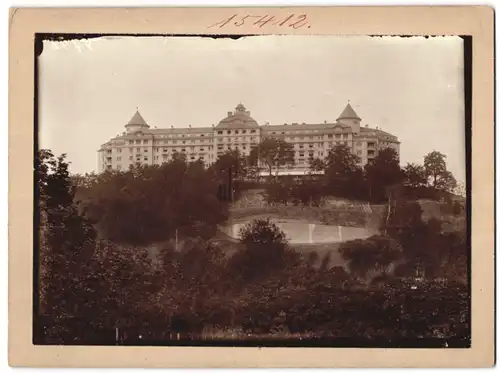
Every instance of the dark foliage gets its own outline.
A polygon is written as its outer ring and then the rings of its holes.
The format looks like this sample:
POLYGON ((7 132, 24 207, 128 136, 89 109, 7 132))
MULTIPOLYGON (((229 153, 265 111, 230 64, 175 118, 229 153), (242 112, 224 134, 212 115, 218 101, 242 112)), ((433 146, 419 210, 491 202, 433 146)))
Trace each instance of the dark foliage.
MULTIPOLYGON (((387 220, 382 227, 384 234, 342 244, 340 250, 348 267, 330 266, 330 255, 300 255, 291 248, 279 227, 269 220, 256 220, 243 229, 234 254, 225 253, 213 238, 213 226, 225 219, 227 205, 216 198, 218 178, 212 169, 206 170, 198 163, 188 165, 181 158, 161 167, 133 169, 125 173, 108 173, 71 178, 64 157, 55 158, 49 151, 41 151, 38 156, 37 182, 40 189, 39 307, 35 316, 34 341, 40 344, 116 344, 117 330, 120 344, 151 344, 179 339, 206 339, 210 332, 238 331, 237 339, 265 334, 287 338, 299 333, 305 339, 354 339, 395 341, 409 338, 430 339, 443 338, 465 340, 469 338, 468 288, 464 276, 467 272, 467 252, 465 234, 443 230, 441 222, 435 220, 423 221, 421 206, 394 193, 387 220), (149 228, 161 222, 161 229, 149 228), (415 273, 423 278, 415 281, 415 273)), ((298 184, 291 180, 273 185, 278 191, 276 200, 306 205, 321 204, 321 179, 307 179, 298 184)))

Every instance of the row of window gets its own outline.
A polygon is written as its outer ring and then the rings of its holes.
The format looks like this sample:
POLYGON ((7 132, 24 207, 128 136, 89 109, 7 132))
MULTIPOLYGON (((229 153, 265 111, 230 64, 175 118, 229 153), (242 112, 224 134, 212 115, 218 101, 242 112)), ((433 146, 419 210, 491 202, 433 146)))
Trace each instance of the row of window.
MULTIPOLYGON (((333 147, 335 143, 335 145, 339 144, 348 145, 346 138, 347 137, 343 137, 343 141, 339 141, 340 137, 336 137, 336 141, 334 142, 327 143, 327 146, 333 147)), ((141 152, 141 147, 130 147, 128 151, 132 153, 135 151, 137 153, 141 152)), ((374 148, 377 144, 374 142, 367 142, 367 148, 374 148)), ((362 142, 357 141, 355 144, 358 148, 362 146, 362 142)), ((105 151, 107 155, 111 155, 113 150, 109 149, 105 151)), ((115 148, 116 153, 122 153, 122 148, 115 148)), ((251 146, 255 146, 255 138, 251 137, 253 138, 248 138, 253 142, 251 146)), ((300 137, 299 139, 301 140, 305 138, 304 140, 308 140, 310 137, 300 137)), ((324 143, 316 143, 318 147, 322 147, 324 143)), ((160 148, 156 147, 155 150, 156 152, 160 152, 160 148)), ((237 143, 239 138, 234 138, 234 143, 237 143)), ((144 147, 144 152, 148 152, 148 148, 144 147)), ((296 144, 295 146, 299 146, 300 149, 304 146, 296 144)), ((212 150, 212 146, 208 146, 208 150, 212 150)), ((163 152, 167 152, 167 148, 163 148, 163 152)), ((311 144, 309 144, 309 148, 312 148, 314 146, 311 144)), ((172 141, 173 145, 177 143, 176 141, 172 141)), ((182 145, 186 143, 185 141, 182 141, 182 145)), ((193 146, 190 146, 190 149, 193 150, 193 146)), ((175 148, 171 150, 175 153, 175 148)), ((219 150, 221 146, 219 144, 218 148, 219 150)), ((224 137, 223 142, 227 139, 224 137)), ((380 144, 385 145, 385 142, 380 144)), ((226 138, 229 140, 231 140, 230 138, 226 138)))
MULTIPOLYGON (((325 134, 325 136, 295 136, 285 137, 286 142, 287 141, 302 140, 318 140, 329 139, 333 139, 333 134, 325 134)), ((342 139, 346 140, 349 138, 348 134, 335 134, 335 139, 342 139)))
MULTIPOLYGON (((198 160, 205 161, 205 159, 203 156, 199 157, 191 156, 189 159, 189 161, 196 161, 198 160)), ((128 167, 130 167, 134 165, 139 166, 143 164, 140 160, 136 160, 136 163, 132 162, 128 164, 128 167)), ((122 166, 121 164, 117 164, 116 167, 117 170, 122 170, 122 166)), ((113 166, 110 164, 109 164, 105 167, 109 170, 111 170, 113 166)), ((167 161, 164 159, 163 158, 162 163, 166 163, 167 161)), ((146 159, 144 159, 144 161, 149 161, 146 159)), ((143 163, 146 165, 147 165, 147 163, 143 163)))
MULTIPOLYGON (((205 134, 178 134, 176 135, 154 135, 155 138, 176 138, 197 137, 205 137, 205 134)), ((129 145, 134 144, 149 144, 149 139, 137 139, 135 140, 129 140, 128 143, 129 145)), ((200 139, 201 142, 204 139, 200 139)), ((175 139, 174 142, 176 141, 175 139)))
MULTIPOLYGON (((242 133, 240 134, 245 134, 247 133, 247 130, 226 130, 226 132, 225 132, 227 135, 236 134, 236 135, 242 133)), ((219 135, 223 135, 224 133, 223 129, 222 130, 217 131, 218 136, 219 135)), ((250 134, 256 133, 256 130, 254 129, 250 130, 249 129, 248 133, 252 133, 250 134)))
POLYGON ((234 137, 232 138, 221 138, 217 140, 220 142, 237 142, 239 141, 244 142, 244 141, 248 142, 252 142, 256 141, 256 138, 254 137, 234 137))
MULTIPOLYGON (((186 144, 186 142, 189 144, 199 143, 203 143, 206 141, 203 139, 199 139, 195 140, 177 140, 165 141, 167 140, 153 142, 152 144, 155 145, 160 145, 177 144, 178 142, 181 144, 186 144)), ((149 141, 145 140, 142 144, 147 146, 148 142, 149 141)), ((207 139, 207 143, 211 143, 213 139, 207 139)), ((137 140, 135 144, 141 144, 141 140, 137 140)), ((135 143, 133 141, 129 141, 129 145, 131 145, 135 143)))

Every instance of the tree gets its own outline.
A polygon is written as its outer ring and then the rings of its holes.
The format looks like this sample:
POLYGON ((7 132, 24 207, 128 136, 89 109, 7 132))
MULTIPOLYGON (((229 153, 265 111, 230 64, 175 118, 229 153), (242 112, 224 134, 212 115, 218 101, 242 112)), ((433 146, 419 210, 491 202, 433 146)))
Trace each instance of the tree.
POLYGON ((325 161, 325 182, 327 190, 334 195, 341 197, 359 197, 363 195, 364 183, 362 170, 359 164, 360 159, 350 151, 348 147, 344 145, 339 145, 331 149, 325 161))
POLYGON ((449 192, 453 191, 457 183, 451 172, 450 173, 447 169, 445 160, 447 156, 437 151, 432 151, 424 157, 424 164, 425 172, 427 177, 430 181, 432 187, 439 190, 443 190, 449 192))
POLYGON ((227 178, 230 170, 235 178, 245 178, 247 174, 247 161, 245 157, 237 150, 228 150, 228 151, 219 156, 213 166, 218 176, 223 179, 227 178))
POLYGON ((423 210, 418 202, 402 202, 395 206, 395 208, 387 224, 382 227, 382 230, 401 244, 403 251, 405 263, 405 268, 414 270, 412 276, 424 274, 427 277, 433 277, 441 271, 442 265, 445 258, 445 252, 443 249, 443 237, 442 222, 436 219, 431 219, 426 222, 422 219, 423 210))
POLYGON ((227 218, 227 203, 219 200, 217 196, 218 184, 212 170, 204 168, 203 164, 196 162, 187 164, 181 156, 160 166, 137 167, 123 173, 102 176, 87 192, 88 199, 85 204, 87 216, 96 222, 96 226, 105 238, 117 243, 136 245, 143 245, 167 240, 174 236, 177 230, 181 230, 187 235, 190 231, 199 232, 215 232, 216 226, 227 218))
POLYGON ((420 165, 412 163, 408 163, 403 169, 404 177, 404 184, 412 188, 418 188, 426 186, 427 180, 426 172, 424 167, 420 165))
POLYGON ((272 176, 273 168, 275 171, 275 176, 279 176, 279 171, 282 166, 290 165, 294 165, 294 152, 293 145, 281 139, 269 138, 265 139, 250 152, 249 161, 251 165, 256 165, 261 164, 268 168, 269 176, 272 176))
POLYGON ((324 172, 326 165, 325 161, 319 158, 310 158, 309 161, 309 167, 310 171, 315 172, 324 172))
POLYGON ((241 229, 240 233, 241 243, 248 245, 277 245, 284 248, 288 243, 284 232, 274 223, 270 219, 260 220, 258 219, 251 222, 241 229))
POLYGON ((295 205, 314 206, 318 207, 322 205, 324 196, 324 187, 321 182, 316 180, 312 180, 302 179, 302 180, 292 185, 290 189, 290 197, 295 205))
POLYGON ((403 174, 399 165, 399 157, 396 151, 392 148, 385 148, 380 150, 378 154, 372 162, 367 164, 365 168, 366 172, 366 177, 370 187, 370 195, 375 201, 379 201, 385 197, 387 188, 399 184, 403 179, 403 174))
POLYGON ((246 284, 251 281, 255 281, 283 271, 286 267, 297 263, 299 257, 297 253, 290 249, 284 232, 274 223, 267 219, 265 220, 254 220, 241 229, 240 233, 241 243, 244 244, 244 248, 233 255, 229 264, 231 271, 236 278, 234 282, 246 284))
POLYGON ((247 159, 237 150, 230 150, 219 156, 215 163, 212 166, 218 180, 219 180, 221 193, 220 194, 222 199, 236 201, 240 196, 241 190, 241 186, 240 182, 248 177, 253 176, 247 165, 247 159))
POLYGON ((447 170, 446 171, 442 173, 440 177, 436 182, 434 185, 435 188, 441 190, 448 192, 453 192, 457 186, 457 182, 455 178, 451 172, 447 170))
POLYGON ((376 235, 364 240, 357 239, 352 241, 343 242, 340 246, 339 251, 343 259, 347 261, 350 272, 360 278, 366 278, 371 272, 386 274, 390 266, 402 257, 402 249, 398 242, 388 236, 376 235))
POLYGON ((93 256, 95 245, 96 234, 92 226, 85 218, 80 215, 74 202, 75 189, 69 174, 68 167, 64 154, 56 158, 50 150, 41 150, 37 153, 36 164, 36 188, 38 192, 38 218, 37 222, 39 227, 38 264, 38 313, 35 317, 36 330, 35 339, 49 339, 60 341, 63 335, 68 333, 67 319, 76 315, 85 301, 81 299, 83 274, 81 266, 93 256), (41 316, 45 317, 46 322, 43 329, 39 323, 41 316))

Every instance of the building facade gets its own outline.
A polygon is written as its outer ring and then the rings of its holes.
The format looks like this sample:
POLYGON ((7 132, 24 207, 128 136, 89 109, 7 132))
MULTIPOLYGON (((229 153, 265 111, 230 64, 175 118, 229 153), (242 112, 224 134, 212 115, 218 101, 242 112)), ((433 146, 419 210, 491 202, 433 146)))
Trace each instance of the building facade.
POLYGON ((308 171, 309 159, 314 158, 324 159, 334 146, 342 144, 350 148, 352 153, 359 157, 361 166, 365 165, 376 157, 380 149, 391 147, 399 153, 399 142, 397 137, 379 129, 361 125, 361 120, 349 103, 335 122, 326 122, 316 124, 296 123, 277 125, 259 125, 241 103, 215 126, 201 127, 152 129, 137 110, 125 128, 125 132, 102 145, 98 151, 98 172, 109 170, 127 170, 134 165, 159 165, 170 160, 175 153, 184 153, 188 162, 201 160, 207 165, 214 163, 220 155, 228 151, 237 149, 241 154, 246 155, 265 138, 279 138, 294 146, 295 166, 283 169, 283 173, 300 174, 308 171))

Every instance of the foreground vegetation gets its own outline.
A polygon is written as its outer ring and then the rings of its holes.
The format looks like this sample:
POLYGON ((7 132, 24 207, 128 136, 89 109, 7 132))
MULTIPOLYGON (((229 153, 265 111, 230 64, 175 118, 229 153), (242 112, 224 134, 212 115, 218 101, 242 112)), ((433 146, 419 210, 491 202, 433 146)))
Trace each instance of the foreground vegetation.
MULTIPOLYGON (((420 203, 400 189, 391 188, 384 199, 389 199, 379 235, 334 245, 347 266, 335 266, 328 252, 320 256, 317 252, 300 253, 292 249, 280 229, 267 219, 254 220, 241 231, 241 240, 228 251, 216 241, 217 225, 226 221, 232 212, 227 193, 220 194, 228 169, 220 163, 206 170, 201 163, 187 163, 180 156, 160 167, 137 168, 126 172, 74 177, 69 175, 68 166, 63 156, 57 158, 48 151, 41 151, 38 158, 39 228, 36 313, 34 321, 34 342, 44 344, 115 344, 117 331, 121 344, 157 344, 179 339, 232 339, 249 341, 264 336, 279 339, 320 339, 328 345, 341 340, 351 344, 366 344, 374 340, 408 345, 408 339, 444 339, 459 346, 467 346, 469 335, 469 292, 467 276, 468 257, 465 230, 444 229, 445 222, 425 216, 420 203)), ((292 201, 290 208, 321 210, 311 197, 329 185, 327 180, 310 179, 310 191, 306 182, 295 189, 307 197, 292 201)), ((444 210, 452 216, 464 216, 464 211, 451 203, 444 210)), ((267 190, 269 197, 277 186, 273 183, 267 190)), ((238 160, 229 155, 224 162, 238 160)), ((288 206, 287 202, 282 201, 277 205, 288 206)))

